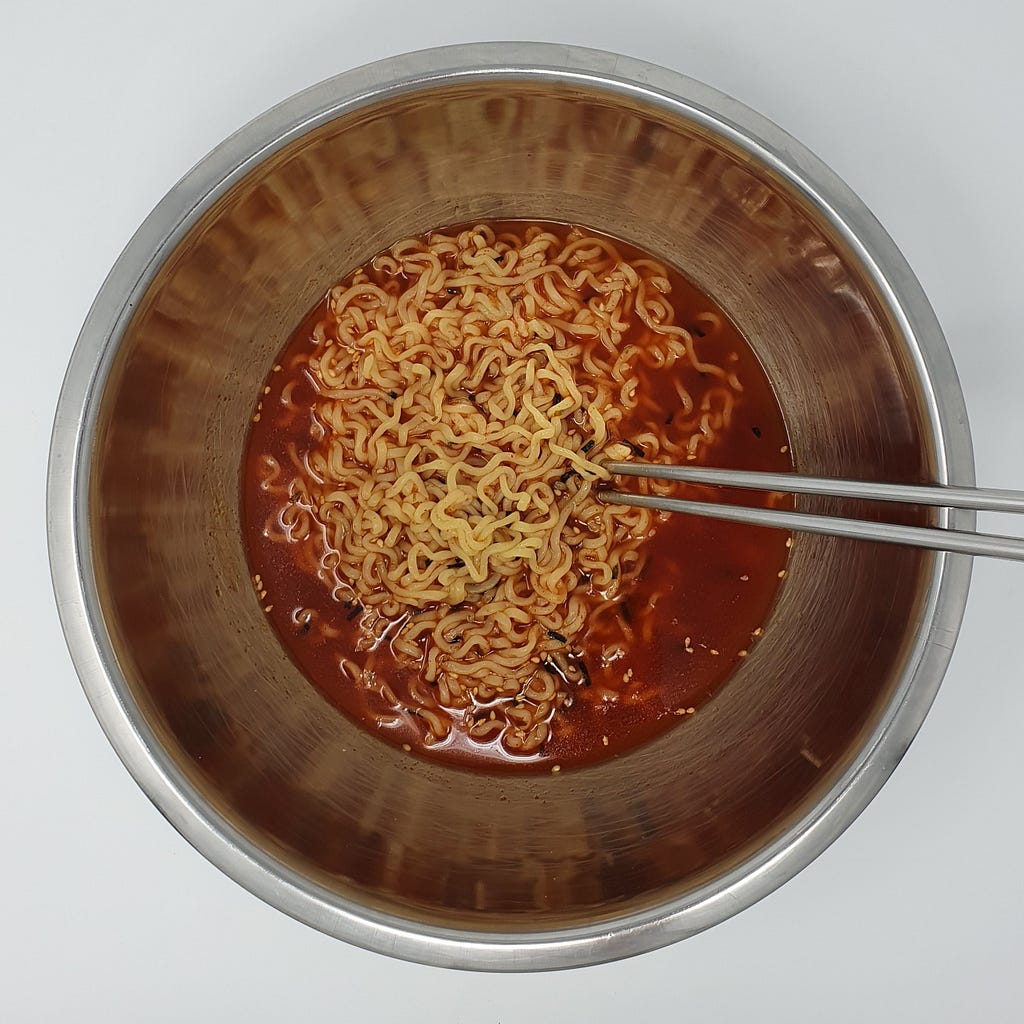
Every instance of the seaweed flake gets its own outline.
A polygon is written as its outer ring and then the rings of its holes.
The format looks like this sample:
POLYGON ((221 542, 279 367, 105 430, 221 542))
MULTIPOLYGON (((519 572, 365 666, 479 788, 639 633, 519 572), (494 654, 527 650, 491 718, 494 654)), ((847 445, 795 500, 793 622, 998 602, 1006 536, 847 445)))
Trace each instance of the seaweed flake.
POLYGON ((591 687, 592 683, 585 661, 581 658, 579 658, 577 663, 582 675, 582 685, 586 687, 591 687))

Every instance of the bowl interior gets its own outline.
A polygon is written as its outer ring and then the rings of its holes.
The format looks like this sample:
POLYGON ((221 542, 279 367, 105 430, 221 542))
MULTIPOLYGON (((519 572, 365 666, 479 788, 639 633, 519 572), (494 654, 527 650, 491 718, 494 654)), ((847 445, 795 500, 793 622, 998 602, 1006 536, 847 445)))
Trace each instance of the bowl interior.
POLYGON ((928 479, 935 468, 935 434, 909 350, 875 287, 846 243, 804 198, 766 166, 698 122, 592 86, 494 79, 416 89, 319 126, 262 163, 203 216, 157 272, 122 336, 100 403, 90 474, 92 553, 105 620, 132 698, 176 763, 212 808, 252 841, 339 899, 433 925, 478 931, 542 931, 610 919, 681 896, 747 859, 805 812, 853 758, 894 692, 917 632, 934 561, 920 552, 827 538, 799 537, 765 639, 702 712, 651 744, 610 762, 553 777, 500 777, 466 773, 407 757, 371 737, 326 703, 287 658, 253 594, 239 527, 239 465, 245 434, 260 385, 291 330, 331 283, 392 241, 442 225, 477 219, 531 218, 579 222, 637 244, 674 264, 729 311, 775 381, 801 471, 906 482, 928 479))

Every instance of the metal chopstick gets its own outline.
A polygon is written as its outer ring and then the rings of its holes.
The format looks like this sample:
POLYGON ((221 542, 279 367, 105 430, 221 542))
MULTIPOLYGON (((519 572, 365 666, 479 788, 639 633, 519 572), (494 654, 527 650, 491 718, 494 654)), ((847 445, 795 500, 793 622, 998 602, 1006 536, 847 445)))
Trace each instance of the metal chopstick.
POLYGON ((671 465, 642 462, 605 462, 604 467, 615 475, 625 475, 738 488, 844 497, 991 511, 1024 513, 1024 492, 1004 489, 989 489, 940 485, 907 485, 848 480, 809 476, 795 473, 779 473, 671 465))
MULTIPOLYGON (((597 495, 604 502, 705 516, 719 519, 784 529, 1024 561, 1024 539, 930 527, 919 527, 797 512, 602 490, 597 495)), ((759 490, 862 498, 984 510, 1024 512, 1024 492, 936 486, 887 484, 808 477, 797 474, 724 470, 630 462, 611 462, 603 464, 612 474, 642 476, 759 490)))

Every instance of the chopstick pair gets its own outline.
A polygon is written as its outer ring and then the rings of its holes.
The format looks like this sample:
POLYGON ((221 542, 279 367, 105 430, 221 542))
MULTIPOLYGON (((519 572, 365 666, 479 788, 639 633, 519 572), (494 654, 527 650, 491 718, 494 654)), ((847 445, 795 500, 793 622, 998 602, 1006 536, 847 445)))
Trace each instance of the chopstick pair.
MULTIPOLYGON (((1024 538, 929 527, 919 527, 825 515, 638 494, 602 489, 597 496, 607 503, 684 513, 776 528, 1024 561, 1024 538)), ((988 511, 1024 513, 1024 492, 1010 490, 973 488, 940 485, 907 485, 845 480, 789 474, 657 464, 637 461, 623 462, 604 462, 604 467, 614 475, 642 477, 743 489, 862 499, 988 511)))

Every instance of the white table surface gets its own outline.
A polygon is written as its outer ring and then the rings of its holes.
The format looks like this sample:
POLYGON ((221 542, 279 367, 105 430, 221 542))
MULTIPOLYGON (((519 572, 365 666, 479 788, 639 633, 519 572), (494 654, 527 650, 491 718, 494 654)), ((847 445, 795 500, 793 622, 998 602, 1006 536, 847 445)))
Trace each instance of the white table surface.
POLYGON ((851 184, 899 243, 934 304, 960 371, 973 424, 980 482, 1024 488, 1024 255, 1024 83, 1022 6, 1009 0, 779 3, 735 0, 442 2, 372 4, 327 0, 36 3, 0 1, 0 296, 0 352, 7 382, 0 405, 2 447, 0 662, 3 695, 0 752, 0 1021, 238 1021, 603 1022, 627 1020, 992 1022, 1024 1019, 1024 809, 1022 805, 1022 565, 978 562, 960 643, 940 695, 911 751, 878 798, 838 842, 800 875, 754 908, 684 943, 625 962, 572 972, 529 976, 468 975, 394 961, 326 937, 261 903, 206 862, 167 825, 123 769, 89 711, 64 646, 50 590, 44 539, 44 475, 50 423, 66 361, 92 298, 125 241, 173 182, 226 135, 281 98, 349 67, 408 49, 487 38, 535 38, 613 49, 681 70, 745 101, 796 135, 851 184))

